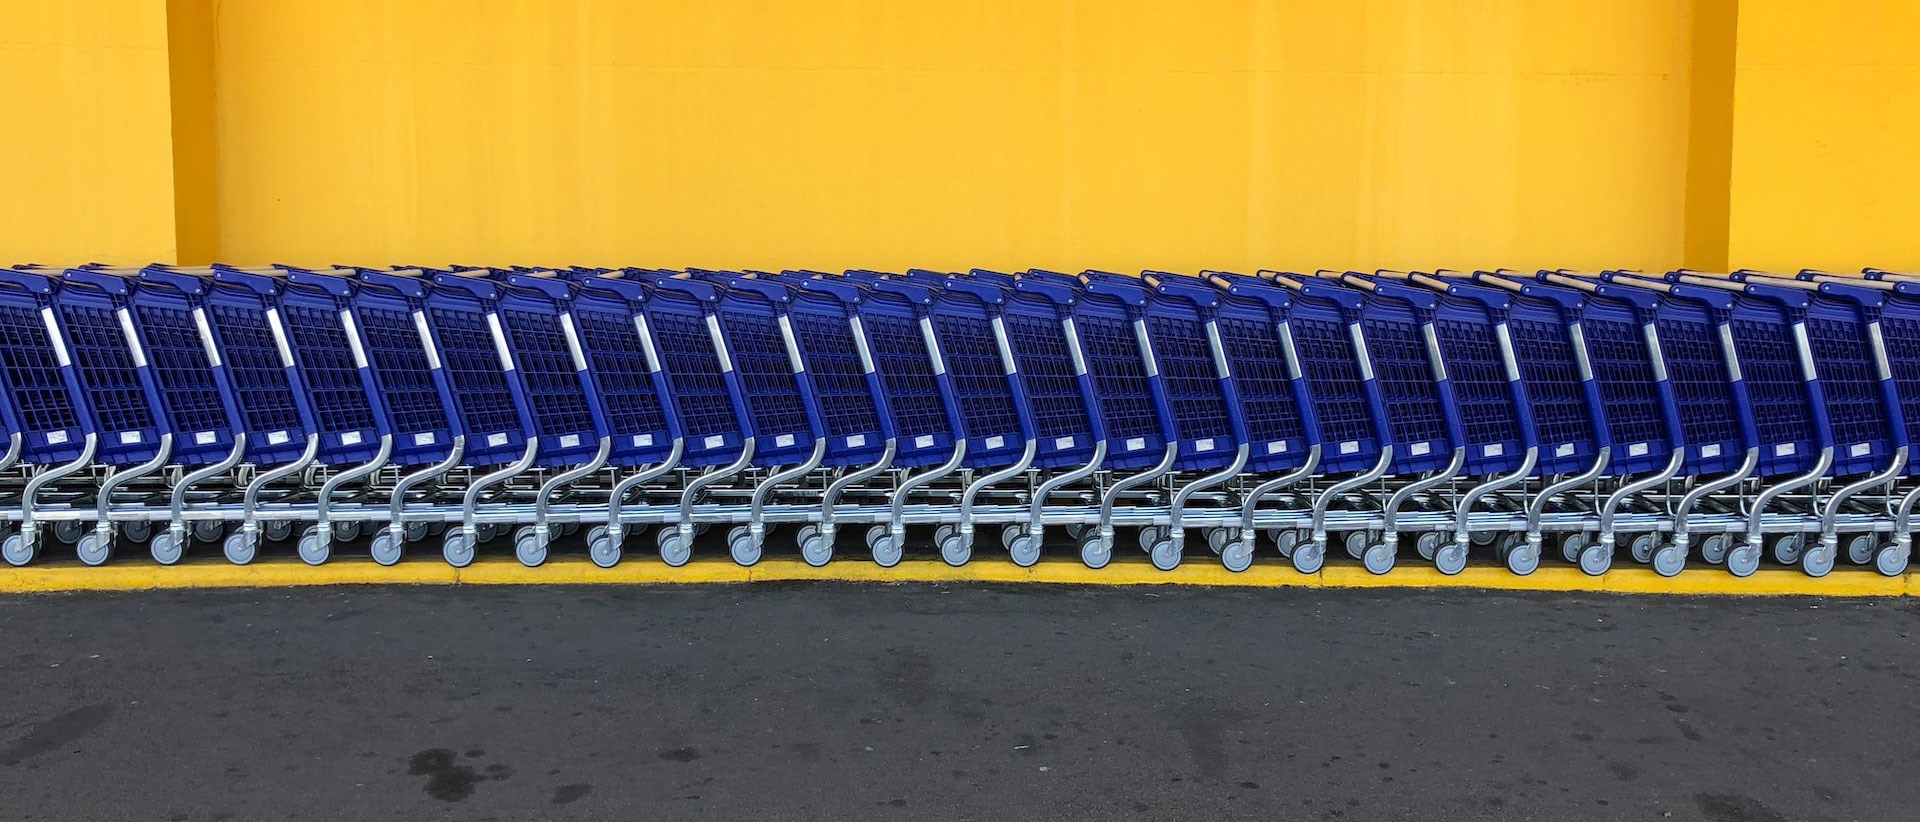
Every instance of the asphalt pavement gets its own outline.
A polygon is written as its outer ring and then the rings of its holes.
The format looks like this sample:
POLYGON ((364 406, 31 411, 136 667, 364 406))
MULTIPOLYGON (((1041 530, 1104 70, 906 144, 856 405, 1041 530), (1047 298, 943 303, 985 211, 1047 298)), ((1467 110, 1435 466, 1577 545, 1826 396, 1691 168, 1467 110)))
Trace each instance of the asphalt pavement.
POLYGON ((1341 591, 758 583, 746 586, 479 588, 376 587, 0 597, 0 820, 532 820, 1092 820, 1705 820, 1712 822, 1914 819, 1920 812, 1920 699, 1913 602, 1341 591))

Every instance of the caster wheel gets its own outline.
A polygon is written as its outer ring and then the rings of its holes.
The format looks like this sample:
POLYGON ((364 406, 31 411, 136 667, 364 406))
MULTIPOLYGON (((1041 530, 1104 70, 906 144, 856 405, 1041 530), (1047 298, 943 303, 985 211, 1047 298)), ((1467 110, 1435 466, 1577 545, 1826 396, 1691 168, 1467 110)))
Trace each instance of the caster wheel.
POLYGON ((1283 557, 1290 557, 1302 540, 1300 531, 1296 529, 1278 531, 1274 538, 1279 554, 1283 557))
POLYGON ((1100 569, 1106 567, 1111 559, 1111 548, 1095 533, 1089 532, 1081 536, 1079 541, 1081 558, 1084 565, 1091 569, 1100 569))
POLYGON ((1000 533, 1000 539, 1003 549, 1010 551, 1016 539, 1020 536, 1025 533, 1025 525, 1008 525, 1003 528, 1000 533))
POLYGON ((731 557, 739 565, 745 567, 751 566, 759 562, 763 554, 763 546, 753 538, 751 531, 747 526, 737 526, 729 530, 727 539, 731 557))
POLYGON ((398 563, 403 555, 405 540, 398 538, 392 530, 384 528, 375 533, 370 546, 371 557, 378 565, 390 567, 398 563))
POLYGON ((1726 555, 1726 567, 1734 576, 1743 578, 1751 576, 1757 571, 1761 560, 1761 552, 1758 547, 1744 542, 1729 549, 1726 555))
POLYGON ((697 523, 695 526, 695 535, 696 537, 704 535, 709 532, 714 525, 714 523, 697 523))
POLYGON ((1218 552, 1224 567, 1231 572, 1240 573, 1249 569, 1252 563, 1254 553, 1251 545, 1236 538, 1227 541, 1218 552))
POLYGON ((561 537, 566 538, 571 537, 578 533, 581 527, 579 523, 568 522, 559 525, 559 533, 561 537))
POLYGON ((1298 572, 1305 574, 1317 574, 1323 569, 1325 557, 1325 549, 1323 545, 1318 545, 1311 541, 1306 541, 1296 545, 1290 559, 1293 566, 1298 572))
POLYGON ((1362 564, 1367 571, 1375 575, 1385 575, 1392 570, 1397 560, 1396 551, 1384 542, 1378 542, 1368 547, 1361 557, 1362 564))
POLYGON ((425 536, 417 537, 410 537, 410 539, 416 540, 428 537, 437 537, 442 536, 449 527, 449 523, 442 521, 433 521, 431 522, 423 523, 424 529, 421 533, 425 536))
POLYGON ((1772 542, 1771 551, 1774 560, 1783 565, 1792 565, 1797 563, 1800 559, 1804 549, 1804 536, 1800 534, 1786 534, 1778 537, 1772 542))
POLYGON ((670 567, 682 567, 690 562, 692 549, 688 540, 683 539, 679 529, 674 526, 665 526, 657 532, 656 541, 662 561, 670 567))
POLYGON ((60 543, 64 545, 75 545, 83 535, 91 529, 88 524, 77 520, 61 520, 53 523, 52 532, 53 537, 60 543))
POLYGON ((171 566, 180 562, 184 554, 185 534, 168 529, 155 533, 149 544, 150 554, 156 562, 164 566, 171 566))
POLYGON ((75 546, 78 558, 84 565, 97 567, 105 564, 111 559, 114 549, 113 531, 103 533, 96 529, 82 534, 75 546))
POLYGON ((1636 563, 1645 564, 1650 563, 1656 546, 1656 537, 1650 533, 1634 535, 1628 543, 1631 556, 1636 563))
POLYGON ((5 536, 4 541, 0 541, 0 558, 10 565, 18 567, 31 563, 37 555, 37 547, 19 533, 12 533, 5 536))
POLYGON ((1140 529, 1137 533, 1137 541, 1141 549, 1145 552, 1151 553, 1154 547, 1164 536, 1164 530, 1158 526, 1148 526, 1140 529))
POLYGON ((341 542, 355 542, 361 537, 363 530, 363 523, 359 521, 334 522, 332 526, 334 539, 341 542))
POLYGON ((1559 545, 1564 560, 1570 564, 1577 564, 1584 548, 1590 541, 1585 534, 1573 533, 1564 537, 1559 545))
POLYGON ((1731 537, 1725 533, 1710 535, 1700 542, 1700 552, 1703 559, 1710 564, 1721 564, 1725 562, 1731 545, 1731 537))
POLYGON ((196 520, 190 526, 194 541, 202 543, 209 543, 219 540, 225 531, 226 523, 215 520, 196 520))
POLYGON ((1800 565, 1802 570, 1808 577, 1819 578, 1824 577, 1832 571, 1835 565, 1837 552, 1834 547, 1821 543, 1816 543, 1802 553, 1800 565))
POLYGON ((606 525, 598 525, 588 530, 586 540, 589 558, 599 568, 611 568, 617 565, 622 557, 622 548, 611 539, 611 531, 606 525))
POLYGON ((937 545, 943 545, 950 536, 957 535, 958 531, 957 526, 948 524, 949 525, 941 525, 936 528, 934 535, 934 543, 937 545))
POLYGON ((1160 540, 1153 544, 1149 553, 1152 563, 1159 571, 1172 571, 1178 567, 1182 559, 1182 550, 1168 537, 1160 540))
POLYGON ((1864 565, 1874 561, 1874 544, 1871 535, 1865 534, 1858 534, 1845 540, 1848 561, 1855 565, 1864 565))
POLYGON ((127 540, 134 543, 143 543, 148 541, 152 536, 154 530, 153 523, 147 520, 135 520, 126 522, 122 526, 122 536, 127 540))
POLYGON ((1229 545, 1238 542, 1238 535, 1236 529, 1218 527, 1206 529, 1204 533, 1207 545, 1212 552, 1217 555, 1222 555, 1229 545))
POLYGON ((1033 567, 1038 562, 1041 553, 1040 546, 1040 539, 1035 535, 1023 533, 1014 538, 1009 548, 1010 557, 1017 566, 1025 568, 1033 567))
POLYGON ((1090 527, 1084 524, 1078 523, 1065 525, 1064 530, 1073 541, 1078 542, 1084 535, 1090 531, 1090 527))
POLYGON ((1590 576, 1599 576, 1604 574, 1610 569, 1613 558, 1612 552, 1606 544, 1596 542, 1583 547, 1577 559, 1578 566, 1582 572, 1590 576))
POLYGON ((1374 540, 1366 531, 1356 531, 1347 533, 1343 540, 1344 549, 1349 556, 1357 560, 1362 558, 1366 550, 1374 540))
POLYGON ((1653 570, 1662 577, 1673 577, 1678 575, 1685 567, 1687 559, 1687 551, 1681 546, 1674 543, 1666 543, 1654 551, 1650 560, 1653 570))
POLYGON ((523 566, 531 568, 544 564, 549 554, 549 547, 546 540, 541 539, 534 526, 522 526, 514 536, 515 557, 523 566))
POLYGON ((455 526, 447 530, 443 535, 443 557, 450 566, 457 568, 464 568, 469 566, 477 556, 477 546, 479 542, 478 529, 470 532, 467 526, 455 526))
POLYGON ((1440 532, 1428 532, 1420 535, 1416 540, 1415 548, 1418 554, 1425 561, 1433 562, 1444 538, 1440 532))
POLYGON ((1492 543, 1497 538, 1497 533, 1489 531, 1483 532, 1470 533, 1469 538, 1471 545, 1478 547, 1484 547, 1492 543))
POLYGON ((1461 573, 1467 565, 1467 548, 1454 541, 1448 541, 1437 548, 1433 561, 1436 569, 1444 575, 1452 576, 1461 573))
POLYGON ((325 563, 331 556, 331 543, 319 525, 309 526, 302 534, 297 547, 298 555, 302 561, 311 566, 317 566, 325 563))
POLYGON ((1509 533, 1498 536, 1495 542, 1495 553, 1503 562, 1515 551, 1524 544, 1524 538, 1521 534, 1509 533))
POLYGON ((1516 544, 1510 545, 1505 553, 1505 563, 1509 571, 1520 576, 1526 576, 1535 572, 1540 566, 1541 556, 1538 548, 1528 543, 1522 538, 1515 535, 1516 544))
POLYGON ((259 545, 259 532, 249 533, 243 529, 230 534, 223 544, 223 553, 230 562, 236 565, 245 565, 251 563, 257 556, 259 545))
POLYGON ((903 559, 903 546, 887 532, 883 531, 882 536, 872 541, 872 557, 874 562, 881 567, 886 568, 896 567, 903 559))
POLYGON ((937 539, 943 561, 953 567, 959 567, 964 565, 970 560, 972 552, 971 539, 955 530, 937 539))
POLYGON ((1905 549, 1895 544, 1887 544, 1880 547, 1874 557, 1874 566, 1876 571, 1885 576, 1895 577, 1905 573, 1910 563, 1910 549, 1905 549))
POLYGON ((290 538, 293 531, 294 523, 290 520, 268 520, 260 523, 262 536, 267 542, 283 542, 290 538))
POLYGON ((425 522, 408 522, 402 528, 404 540, 410 543, 425 540, 431 533, 431 527, 425 522))
POLYGON ((833 546, 826 541, 819 527, 811 524, 802 527, 796 537, 796 543, 805 562, 812 567, 823 567, 832 559, 833 546))

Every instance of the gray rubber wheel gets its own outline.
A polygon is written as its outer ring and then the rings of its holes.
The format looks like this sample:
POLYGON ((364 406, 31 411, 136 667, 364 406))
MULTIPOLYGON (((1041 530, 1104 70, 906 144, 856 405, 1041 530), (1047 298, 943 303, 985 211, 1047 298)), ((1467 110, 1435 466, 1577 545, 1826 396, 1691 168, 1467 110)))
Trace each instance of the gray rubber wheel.
POLYGON ((1521 576, 1526 576, 1532 574, 1539 568, 1541 560, 1540 552, 1537 547, 1528 543, 1522 539, 1516 544, 1509 546, 1504 558, 1506 566, 1511 573, 1521 576))
POLYGON ((52 523, 52 536, 60 543, 64 545, 73 545, 77 543, 83 534, 91 530, 90 525, 78 520, 59 520, 52 523))
POLYGON ((247 565, 257 557, 259 545, 259 534, 241 529, 230 534, 222 545, 224 555, 234 565, 247 565))
POLYGON ((662 561, 670 567, 682 567, 690 562, 692 549, 689 541, 682 539, 679 529, 675 526, 665 526, 657 532, 656 541, 662 561))
POLYGON ((1278 531, 1274 539, 1279 554, 1283 557, 1290 557, 1302 541, 1302 534, 1297 528, 1278 531))
POLYGON ((150 539, 154 531, 153 523, 149 520, 132 520, 122 524, 122 537, 132 543, 145 543, 150 539))
POLYGON ((1033 567, 1039 561, 1041 553, 1041 541, 1037 535, 1023 533, 1013 539, 1009 549, 1010 558, 1017 566, 1025 568, 1033 567))
POLYGON ((1222 554, 1228 545, 1238 541, 1236 530, 1223 527, 1214 527, 1204 530, 1205 540, 1210 550, 1217 555, 1222 554))
POLYGON ((320 566, 331 558, 331 541, 320 526, 313 525, 304 530, 297 545, 297 554, 302 561, 311 566, 320 566))
POLYGON ((604 525, 597 525, 587 531, 586 542, 589 559, 598 567, 605 569, 615 567, 621 561, 623 550, 613 541, 611 529, 604 525))
POLYGON ((1111 549, 1096 533, 1090 532, 1082 535, 1080 539, 1080 553, 1083 564, 1090 569, 1100 569, 1106 567, 1111 560, 1111 549))
POLYGON ((190 528, 194 541, 201 543, 209 543, 220 540, 225 532, 226 522, 215 520, 196 520, 191 523, 190 528))
POLYGON ((1497 538, 1497 532, 1487 531, 1485 532, 1473 532, 1469 534, 1470 544, 1477 547, 1484 547, 1492 543, 1497 538))
POLYGON ((1771 547, 1771 552, 1775 561, 1783 565, 1794 565, 1799 561, 1804 551, 1805 545, 1804 534, 1783 534, 1774 538, 1771 547))
POLYGON ((1570 564, 1577 564, 1582 551, 1589 541, 1585 534, 1579 533, 1567 534, 1561 541, 1560 548, 1564 560, 1570 564))
POLYGON ((941 545, 945 543, 949 536, 957 534, 958 530, 957 526, 950 524, 944 524, 936 527, 934 535, 934 541, 936 545, 941 545))
POLYGON ((1761 552, 1758 548, 1747 543, 1743 542, 1730 548, 1726 555, 1725 561, 1728 571, 1737 577, 1744 578, 1753 575, 1758 569, 1761 559, 1761 552))
POLYGON ((1895 577, 1906 572, 1910 563, 1911 550, 1889 543, 1881 546, 1875 554, 1874 561, 1875 570, 1884 576, 1895 577))
POLYGON ((812 567, 822 567, 830 562, 833 553, 832 546, 826 542, 819 527, 814 524, 803 525, 796 535, 796 544, 805 562, 812 567))
POLYGON ((266 541, 275 542, 283 542, 291 537, 294 525, 292 520, 267 520, 261 522, 262 532, 266 541))
POLYGON ((1687 552, 1682 546, 1670 542, 1664 544, 1653 553, 1651 560, 1651 565, 1654 571, 1661 576, 1670 578, 1678 575, 1685 567, 1687 560, 1687 552))
POLYGON ((1437 548, 1433 561, 1436 570, 1445 575, 1452 576, 1461 573, 1467 565, 1467 551, 1465 547, 1454 541, 1448 541, 1437 548))
POLYGON ((1849 562, 1855 565, 1865 565, 1875 560, 1875 546, 1872 536, 1868 534, 1857 534, 1850 537, 1843 537, 1849 562))
POLYGON ((881 567, 886 568, 896 567, 903 559, 903 547, 900 542, 892 537, 891 533, 883 531, 882 535, 871 541, 872 558, 874 562, 881 567))
POLYGON ((149 544, 150 554, 157 563, 166 566, 175 565, 183 559, 184 553, 185 534, 171 529, 160 530, 153 536, 149 544))
POLYGON ((1025 525, 1015 524, 1011 524, 1002 528, 1000 535, 1000 540, 1003 550, 1011 550, 1014 540, 1024 533, 1025 529, 1025 525))
POLYGON ((1345 552, 1352 558, 1356 560, 1361 559, 1367 549, 1375 540, 1367 531, 1353 531, 1346 534, 1342 541, 1345 552))
POLYGON ((1164 530, 1158 526, 1147 526, 1137 530, 1136 539, 1138 544, 1143 552, 1151 553, 1154 545, 1160 541, 1164 534, 1164 530))
POLYGON ((962 567, 970 560, 972 553, 972 540, 959 532, 957 528, 940 538, 938 543, 943 561, 951 567, 962 567))
POLYGON ((581 523, 568 522, 557 525, 560 536, 564 538, 572 537, 580 531, 581 523))
POLYGON ((1710 564, 1719 565, 1725 562, 1733 540, 1727 533, 1711 534, 1700 542, 1700 554, 1703 560, 1710 564))
POLYGON ((370 547, 371 558, 378 564, 382 566, 390 567, 398 563, 403 556, 405 540, 396 537, 395 533, 390 528, 383 528, 376 532, 372 539, 370 547))
POLYGON ((442 536, 443 546, 443 558, 451 567, 464 568, 472 564, 477 555, 477 545, 479 541, 477 534, 469 530, 466 525, 450 527, 442 536))
POLYGON ((1384 542, 1378 542, 1368 547, 1362 557, 1363 567, 1370 573, 1377 575, 1385 575, 1393 569, 1397 561, 1397 551, 1384 542))
POLYGON ((36 547, 21 534, 16 532, 8 534, 0 542, 0 557, 8 564, 16 567, 28 565, 33 561, 37 553, 36 547))
POLYGON ((363 532, 363 522, 356 520, 340 521, 333 523, 333 539, 342 542, 353 542, 358 540, 363 532))
POLYGON ((1438 532, 1427 532, 1420 534, 1416 539, 1415 546, 1417 554, 1425 561, 1434 561, 1436 554, 1444 536, 1438 532))
POLYGON ((1600 542, 1594 542, 1583 547, 1577 559, 1577 565, 1583 573, 1595 577, 1603 575, 1610 569, 1613 559, 1613 553, 1609 546, 1600 542))
POLYGON ((1800 560, 1801 570, 1808 576, 1814 578, 1824 577, 1831 573, 1836 563, 1836 549, 1823 543, 1816 543, 1804 550, 1800 560))
POLYGON ((1324 566, 1325 556, 1325 546, 1309 541, 1305 541, 1295 545, 1293 552, 1289 558, 1296 571, 1305 574, 1318 574, 1324 566))
POLYGON ((114 552, 114 540, 111 528, 104 533, 95 528, 83 534, 75 545, 76 554, 83 565, 95 567, 106 564, 111 558, 114 552))
POLYGON ((1252 546, 1247 542, 1237 538, 1226 541, 1219 552, 1223 566, 1232 573, 1242 573, 1249 569, 1252 564, 1254 552, 1252 546))
POLYGON ((404 540, 409 543, 423 541, 434 531, 428 523, 422 522, 407 522, 402 528, 404 540))
POLYGON ((1064 526, 1064 530, 1072 540, 1077 541, 1090 531, 1091 527, 1083 523, 1071 523, 1064 526))
POLYGON ((549 546, 546 540, 542 539, 534 526, 522 526, 516 533, 514 539, 515 558, 524 566, 531 568, 540 566, 547 560, 549 553, 549 546))
POLYGON ((1656 546, 1656 540, 1654 535, 1650 533, 1641 533, 1633 536, 1628 543, 1630 553, 1636 563, 1645 564, 1650 563, 1656 546))
POLYGON ((1151 546, 1150 555, 1151 562, 1159 571, 1173 571, 1181 564, 1183 550, 1169 537, 1164 537, 1151 546))
POLYGON ((747 526, 737 526, 729 530, 727 539, 731 557, 740 566, 749 567, 758 563, 763 555, 763 545, 753 538, 751 531, 747 526))

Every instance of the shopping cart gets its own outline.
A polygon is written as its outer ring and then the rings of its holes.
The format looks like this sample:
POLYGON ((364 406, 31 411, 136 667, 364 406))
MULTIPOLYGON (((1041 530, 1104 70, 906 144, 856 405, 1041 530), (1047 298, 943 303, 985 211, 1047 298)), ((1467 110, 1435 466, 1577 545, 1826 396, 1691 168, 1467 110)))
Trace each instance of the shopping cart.
POLYGON ((1136 539, 1141 549, 1151 552, 1165 532, 1155 526, 1155 498, 1131 490, 1157 483, 1173 469, 1180 453, 1176 435, 1167 425, 1171 414, 1153 355, 1146 316, 1150 298, 1146 284, 1137 278, 1092 271, 1082 274, 1083 286, 1072 313, 1106 430, 1108 446, 1103 470, 1108 480, 1100 491, 1099 515, 1092 528, 1079 534, 1082 560, 1088 567, 1099 568, 1110 562, 1117 522, 1141 526, 1136 539), (1128 503, 1125 513, 1117 510, 1123 501, 1128 503))
POLYGON ((85 527, 77 518, 85 512, 76 503, 90 500, 71 491, 59 492, 59 483, 91 467, 99 439, 66 342, 53 307, 56 281, 43 273, 0 268, 0 347, 7 355, 0 359, 0 386, 6 396, 0 404, 0 421, 10 433, 8 451, 0 460, 0 471, 23 465, 29 467, 29 477, 19 492, 17 511, 7 511, 7 519, 18 519, 18 530, 0 539, 0 557, 15 567, 33 562, 42 547, 42 523, 52 523, 51 530, 77 541, 85 527), (71 525, 56 524, 71 519, 71 525))
MULTIPOLYGON (((1843 278, 1846 282, 1880 291, 1886 299, 1881 307, 1879 325, 1888 367, 1900 402, 1906 441, 1910 446, 1920 431, 1920 276, 1867 268, 1866 279, 1843 278)), ((1891 538, 1879 544, 1872 557, 1876 571, 1891 577, 1906 572, 1912 557, 1912 516, 1915 505, 1920 502, 1920 485, 1913 481, 1920 473, 1920 466, 1910 459, 1899 485, 1890 491, 1892 530, 1891 538)))
POLYGON ((1088 500, 1077 493, 1062 494, 1062 490, 1075 486, 1086 487, 1105 462, 1107 443, 1094 388, 1072 315, 1080 291, 1078 280, 1054 272, 1028 271, 1003 288, 1008 298, 1002 316, 1032 419, 1035 446, 1030 504, 1025 508, 1007 506, 1001 542, 1017 565, 1028 568, 1039 560, 1045 526, 1053 519, 1080 530, 1086 522, 1074 520, 1073 513, 1084 511, 1088 500), (1068 498, 1063 505, 1049 505, 1058 494, 1068 498))

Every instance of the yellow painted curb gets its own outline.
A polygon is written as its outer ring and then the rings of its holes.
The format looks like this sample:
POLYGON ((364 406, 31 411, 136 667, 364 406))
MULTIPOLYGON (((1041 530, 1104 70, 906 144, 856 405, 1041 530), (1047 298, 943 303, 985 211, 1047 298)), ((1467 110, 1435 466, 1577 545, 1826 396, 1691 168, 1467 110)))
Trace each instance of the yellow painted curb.
POLYGON ((1544 568, 1525 578, 1494 566, 1470 567, 1457 576, 1444 576, 1430 567, 1409 564, 1378 577, 1355 565, 1331 564, 1318 574, 1302 575, 1283 563, 1262 564, 1237 575, 1211 562, 1191 561, 1172 572, 1160 572, 1142 558, 1117 561, 1096 571, 1069 559, 1049 560, 1025 569, 1000 559, 985 558, 955 569, 936 559, 907 559, 895 568, 882 568, 860 558, 846 557, 819 569, 791 557, 769 558, 747 569, 723 557, 702 558, 677 569, 645 557, 631 559, 612 569, 599 569, 581 556, 559 557, 539 568, 526 568, 509 557, 488 557, 463 570, 424 557, 385 568, 364 560, 346 559, 313 568, 288 557, 238 567, 215 558, 197 559, 170 568, 137 562, 94 568, 66 564, 0 569, 0 594, 179 589, 300 587, 342 585, 590 585, 697 584, 803 581, 902 583, 1028 583, 1088 585, 1169 585, 1271 588, 1478 589, 1489 590, 1701 595, 1868 597, 1912 596, 1911 575, 1889 578, 1864 570, 1842 569, 1823 579, 1812 579, 1793 569, 1768 569, 1742 580, 1710 566, 1692 569, 1675 578, 1663 578, 1645 568, 1623 567, 1593 578, 1571 567, 1544 568))

